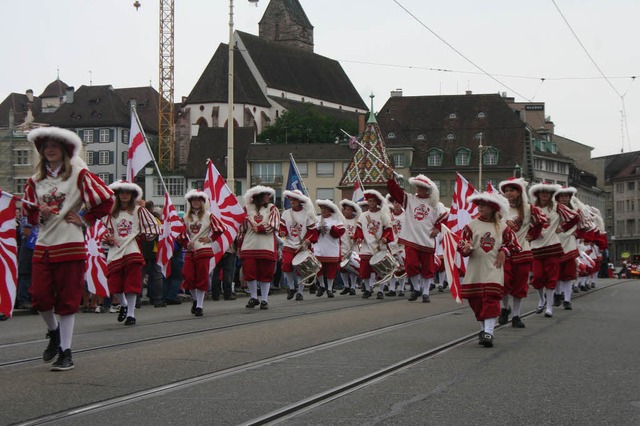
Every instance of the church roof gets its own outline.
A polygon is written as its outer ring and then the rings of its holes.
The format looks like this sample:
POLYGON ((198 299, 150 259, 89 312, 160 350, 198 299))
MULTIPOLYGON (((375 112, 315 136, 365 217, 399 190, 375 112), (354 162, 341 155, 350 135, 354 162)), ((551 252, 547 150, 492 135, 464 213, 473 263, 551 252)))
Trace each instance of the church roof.
POLYGON ((270 11, 270 8, 275 7, 277 2, 283 3, 284 8, 288 13, 294 23, 307 28, 313 28, 311 23, 298 0, 271 0, 269 3, 260 22, 261 24, 270 11))
POLYGON ((58 78, 47 86, 39 97, 41 98, 60 97, 66 95, 66 90, 69 86, 58 78))
POLYGON ((375 187, 386 186, 386 177, 384 171, 387 165, 391 164, 386 151, 385 142, 377 122, 373 119, 368 122, 364 132, 359 142, 362 146, 359 145, 354 153, 348 166, 345 170, 340 181, 340 186, 349 187, 354 185, 359 178, 365 188, 373 186, 375 187))
POLYGON ((0 104, 0 127, 9 127, 9 112, 12 108, 14 112, 14 125, 17 126, 24 122, 28 112, 31 108, 34 117, 38 118, 41 114, 41 99, 37 97, 33 97, 33 102, 29 102, 28 98, 26 94, 10 93, 0 104))
POLYGON ((324 116, 329 116, 336 119, 350 121, 357 123, 358 118, 361 113, 358 113, 350 111, 327 107, 307 102, 302 102, 280 97, 269 96, 270 101, 279 105, 288 111, 302 111, 309 107, 317 111, 324 116))
POLYGON ((150 86, 143 86, 141 87, 123 88, 115 89, 115 92, 128 109, 130 99, 136 99, 136 110, 145 131, 146 132, 158 134, 159 93, 156 89, 150 86))

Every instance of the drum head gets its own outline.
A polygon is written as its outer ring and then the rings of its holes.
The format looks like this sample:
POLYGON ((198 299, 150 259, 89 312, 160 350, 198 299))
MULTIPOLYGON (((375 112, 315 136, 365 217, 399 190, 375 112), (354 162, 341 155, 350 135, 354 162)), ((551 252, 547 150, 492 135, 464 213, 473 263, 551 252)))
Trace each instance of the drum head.
POLYGON ((387 255, 388 252, 384 250, 380 251, 379 251, 375 254, 374 254, 370 260, 370 264, 377 264, 381 262, 387 255))
POLYGON ((350 258, 346 259, 340 262, 340 268, 344 268, 350 263, 350 259, 348 259, 350 258))
POLYGON ((309 251, 302 251, 295 256, 292 261, 292 265, 294 266, 302 264, 311 254, 309 251))

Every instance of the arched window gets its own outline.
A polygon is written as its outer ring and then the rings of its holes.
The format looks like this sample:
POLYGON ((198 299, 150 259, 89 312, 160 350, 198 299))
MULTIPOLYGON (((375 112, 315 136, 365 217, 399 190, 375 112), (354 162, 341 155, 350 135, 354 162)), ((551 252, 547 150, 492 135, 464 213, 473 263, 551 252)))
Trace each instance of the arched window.
POLYGON ((465 148, 461 148, 456 151, 455 161, 455 165, 458 166, 467 166, 470 164, 471 156, 471 152, 469 149, 465 148))
POLYGON ((443 151, 439 149, 433 149, 427 152, 427 166, 432 167, 442 166, 443 153, 443 151))
POLYGON ((196 122, 196 123, 199 127, 200 128, 204 128, 208 127, 208 123, 206 119, 204 117, 200 117, 196 122))
POLYGON ((424 141, 426 138, 427 137, 423 134, 420 134, 415 138, 419 141, 424 141))
POLYGON ((396 138, 396 134, 392 132, 390 132, 389 134, 388 132, 387 139, 394 139, 396 138))
POLYGON ((457 119, 458 117, 459 116, 455 113, 450 113, 448 117, 450 119, 457 119))
POLYGON ((478 118, 482 118, 481 119, 486 117, 486 114, 483 112, 479 112, 477 115, 478 118))
POLYGON ((455 134, 451 133, 449 133, 448 135, 447 133, 446 139, 450 141, 453 140, 457 139, 456 138, 455 134))
POLYGON ((483 154, 483 165, 496 165, 498 164, 499 156, 499 152, 496 148, 490 147, 483 154))

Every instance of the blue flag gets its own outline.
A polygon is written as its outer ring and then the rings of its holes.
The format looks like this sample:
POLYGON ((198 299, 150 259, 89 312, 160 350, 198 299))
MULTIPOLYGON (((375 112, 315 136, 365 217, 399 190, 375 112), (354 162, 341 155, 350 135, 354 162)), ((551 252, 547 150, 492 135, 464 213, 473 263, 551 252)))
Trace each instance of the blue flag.
MULTIPOLYGON (((307 195, 305 189, 303 185, 302 180, 295 162, 291 156, 288 177, 286 185, 286 190, 292 191, 295 190, 299 190, 305 195, 307 195)), ((284 197, 284 208, 288 210, 291 206, 289 201, 287 197, 284 197)))

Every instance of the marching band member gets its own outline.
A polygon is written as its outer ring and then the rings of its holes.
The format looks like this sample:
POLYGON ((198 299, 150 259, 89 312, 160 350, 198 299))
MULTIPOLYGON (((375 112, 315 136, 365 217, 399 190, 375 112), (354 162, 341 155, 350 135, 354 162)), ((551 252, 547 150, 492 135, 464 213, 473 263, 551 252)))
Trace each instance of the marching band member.
POLYGON ((51 367, 55 372, 74 369, 71 348, 76 312, 82 296, 87 255, 82 227, 84 220, 90 227, 97 220, 108 214, 113 203, 113 193, 98 177, 90 172, 84 162, 77 157, 82 147, 82 141, 75 132, 55 127, 42 127, 29 132, 27 139, 34 144, 39 156, 35 174, 29 179, 25 187, 24 199, 40 206, 36 207, 23 203, 23 213, 32 225, 40 224, 40 230, 32 259, 32 283, 30 289, 32 308, 37 310, 47 326, 48 345, 43 354, 43 361, 48 363, 58 357, 51 367), (78 214, 84 204, 87 210, 83 219, 78 214))
POLYGON ((185 229, 178 239, 186 250, 183 269, 183 288, 191 293, 193 298, 191 313, 197 316, 203 316, 203 302, 209 287, 209 272, 211 260, 214 255, 212 245, 225 231, 225 224, 209 211, 209 198, 205 192, 194 189, 185 194, 185 199, 188 203, 187 211, 183 219, 185 229))
POLYGON ((121 302, 117 320, 127 326, 136 325, 135 308, 137 295, 142 293, 143 285, 143 269, 145 262, 140 248, 139 239, 152 240, 160 234, 160 226, 149 210, 139 204, 144 192, 138 185, 122 180, 113 183, 109 187, 115 194, 115 201, 110 215, 106 216, 102 220, 108 232, 105 236, 104 242, 110 246, 107 257, 107 281, 110 293, 116 295, 121 302))
POLYGON ((548 220, 539 208, 534 206, 529 203, 526 191, 528 182, 521 178, 512 178, 499 183, 499 188, 509 203, 509 210, 503 219, 509 227, 515 232, 518 243, 521 247, 521 251, 506 259, 504 268, 505 276, 505 292, 502 302, 502 307, 499 319, 499 324, 507 324, 509 314, 509 296, 513 296, 513 307, 512 328, 525 328, 524 324, 520 318, 523 298, 527 297, 529 286, 529 275, 531 271, 533 258, 530 241, 537 239, 548 220))
POLYGON ((558 232, 565 232, 572 228, 579 220, 579 216, 561 204, 556 203, 553 196, 560 189, 560 185, 544 183, 540 183, 532 186, 529 191, 529 195, 535 206, 540 208, 548 220, 548 224, 543 227, 540 237, 531 241, 533 260, 532 268, 533 274, 532 286, 538 291, 539 301, 536 313, 541 313, 545 310, 545 317, 553 317, 553 298, 560 271, 560 259, 563 254, 562 246, 558 236, 558 232))
POLYGON ((290 200, 291 208, 284 211, 280 219, 279 236, 284 239, 284 245, 282 255, 282 272, 285 274, 289 288, 287 298, 288 301, 295 297, 295 301, 302 301, 304 286, 299 283, 296 294, 296 273, 291 262, 298 253, 311 247, 311 244, 317 242, 317 233, 315 212, 311 200, 307 197, 299 190, 285 190, 282 195, 290 200))
POLYGON ((500 312, 500 301, 503 297, 504 274, 503 267, 507 256, 518 253, 520 249, 515 232, 501 220, 501 216, 507 215, 508 204, 504 197, 496 193, 489 193, 485 192, 469 197, 468 201, 475 203, 478 207, 480 216, 464 227, 458 249, 461 254, 469 257, 466 274, 461 286, 461 297, 467 299, 477 319, 481 324, 481 331, 479 335, 479 343, 486 347, 492 347, 494 328, 500 312))
POLYGON ((268 297, 270 286, 274 276, 277 259, 277 245, 276 236, 280 223, 280 214, 278 208, 270 201, 275 195, 275 189, 259 185, 249 188, 244 195, 246 218, 239 230, 238 237, 238 245, 240 257, 242 261, 243 277, 248 283, 251 297, 245 308, 252 309, 259 304, 262 310, 268 309, 268 297), (259 303, 257 291, 258 283, 260 287, 262 301, 259 303))
POLYGON ((398 262, 400 266, 391 278, 389 282, 387 296, 396 296, 396 287, 398 292, 398 296, 404 296, 404 292, 406 280, 406 271, 404 267, 405 253, 403 245, 398 243, 397 239, 403 226, 405 218, 405 214, 404 210, 399 202, 389 194, 385 197, 390 205, 391 219, 391 225, 393 230, 394 240, 388 244, 392 253, 398 262))
MULTIPOLYGON (((359 251, 358 247, 354 242, 354 236, 362 210, 358 204, 350 200, 345 199, 340 202, 344 219, 345 230, 346 231, 341 238, 342 256, 343 261, 347 260, 351 261, 351 257, 355 255, 359 256, 359 251)), ((348 268, 344 268, 340 271, 344 288, 340 295, 355 295, 358 275, 353 273, 348 268)))
POLYGON ((366 190, 364 193, 365 200, 367 200, 368 210, 360 215, 357 228, 354 237, 355 243, 361 245, 360 252, 360 277, 363 281, 364 289, 362 298, 371 298, 373 286, 375 282, 376 276, 371 267, 370 260, 379 250, 385 249, 386 244, 393 240, 393 232, 391 226, 389 209, 384 206, 385 200, 383 196, 376 190, 366 190))
POLYGON ((409 179, 410 184, 416 187, 416 194, 407 194, 392 177, 393 169, 389 168, 385 170, 388 178, 387 188, 392 197, 400 202, 405 210, 405 222, 399 236, 399 242, 405 246, 405 268, 413 286, 413 291, 409 301, 417 300, 422 288, 422 300, 425 304, 430 302, 429 294, 430 286, 434 279, 435 269, 434 255, 435 251, 435 238, 440 231, 440 226, 448 218, 448 212, 444 206, 439 200, 439 190, 433 181, 422 174, 409 179))
POLYGON ((314 253, 322 267, 317 275, 319 287, 315 296, 320 297, 326 292, 329 298, 333 298, 333 284, 338 272, 341 259, 341 237, 345 234, 344 219, 337 206, 329 200, 316 200, 316 204, 320 209, 321 213, 317 222, 318 238, 317 242, 314 246, 314 253), (326 277, 326 288, 324 280, 326 277))

